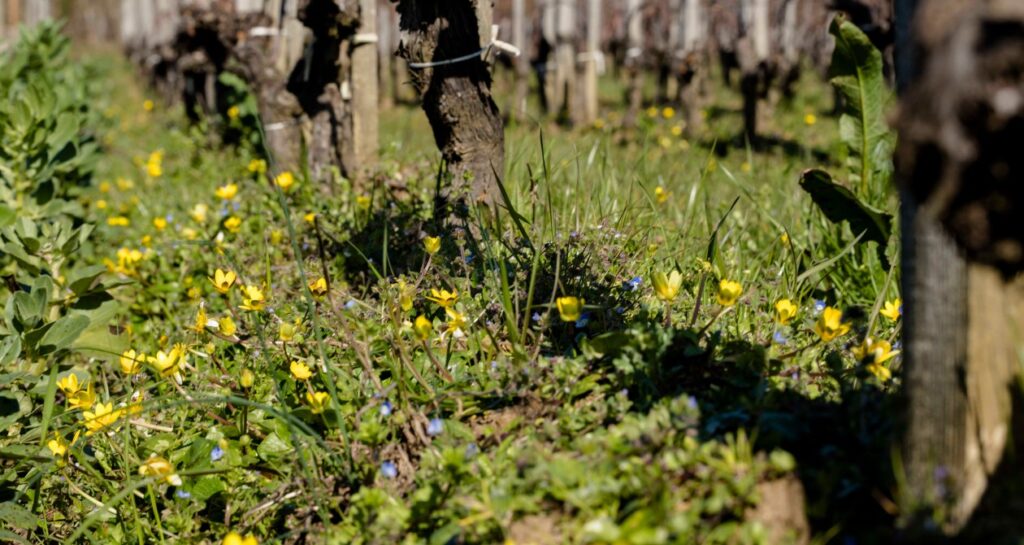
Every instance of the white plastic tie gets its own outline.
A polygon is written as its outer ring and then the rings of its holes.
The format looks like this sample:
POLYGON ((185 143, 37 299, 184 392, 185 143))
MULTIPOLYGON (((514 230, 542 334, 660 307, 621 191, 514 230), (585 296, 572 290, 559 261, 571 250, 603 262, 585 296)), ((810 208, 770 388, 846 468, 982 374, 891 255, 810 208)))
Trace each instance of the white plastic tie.
POLYGON ((377 33, 358 33, 353 36, 353 43, 356 45, 364 44, 377 43, 379 39, 377 33))
POLYGON ((262 26, 260 27, 254 27, 249 30, 249 35, 252 37, 260 37, 275 36, 281 33, 278 28, 272 27, 268 27, 262 26))
POLYGON ((273 132, 285 129, 298 124, 302 121, 297 118, 290 121, 285 121, 272 123, 264 126, 264 132, 273 132))
POLYGON ((585 63, 594 62, 598 73, 603 75, 606 71, 606 58, 602 51, 588 51, 586 52, 582 52, 577 55, 576 59, 578 63, 585 63))
POLYGON ((477 51, 456 58, 429 62, 412 62, 408 63, 408 67, 412 69, 424 69, 460 63, 479 58, 486 57, 487 53, 492 49, 504 52, 513 56, 518 56, 522 53, 519 48, 507 42, 497 40, 499 25, 492 25, 492 39, 489 44, 477 51))

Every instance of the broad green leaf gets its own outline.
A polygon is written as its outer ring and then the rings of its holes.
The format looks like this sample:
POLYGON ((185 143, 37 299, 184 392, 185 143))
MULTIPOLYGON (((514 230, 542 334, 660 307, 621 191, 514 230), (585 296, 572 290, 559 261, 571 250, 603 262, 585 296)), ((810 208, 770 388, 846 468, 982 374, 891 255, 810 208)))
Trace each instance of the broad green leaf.
POLYGON ((39 345, 39 350, 41 354, 58 351, 69 348, 71 345, 89 325, 90 321, 86 316, 80 315, 64 316, 56 321, 41 339, 39 345))
POLYGON ((26 530, 30 530, 35 528, 39 519, 26 508, 13 502, 4 502, 0 504, 0 519, 10 524, 15 527, 26 530))
POLYGON ((226 485, 219 478, 213 477, 203 477, 193 484, 190 491, 193 499, 200 502, 204 502, 211 497, 220 492, 226 490, 226 485))
POLYGON ((74 270, 68 277, 68 284, 70 289, 77 295, 84 293, 92 287, 94 281, 103 273, 108 269, 103 265, 94 265, 92 266, 80 267, 74 270))
POLYGON ((265 461, 273 461, 287 454, 292 451, 292 446, 278 435, 277 432, 272 432, 263 440, 257 448, 258 455, 265 461))
POLYGON ((893 219, 892 215, 880 211, 861 201, 847 188, 833 181, 829 173, 814 168, 803 173, 800 184, 828 219, 833 223, 848 222, 852 232, 866 241, 873 241, 879 244, 879 257, 887 269, 888 263, 885 252, 891 233, 893 219))
POLYGON ((19 336, 15 335, 11 335, 0 341, 0 366, 4 366, 12 364, 17 359, 21 352, 21 341, 19 336))
POLYGON ((890 137, 884 114, 885 107, 889 94, 884 80, 882 55, 858 27, 844 18, 836 17, 831 24, 829 31, 835 39, 835 46, 829 70, 829 77, 832 84, 839 92, 843 100, 843 113, 840 119, 840 136, 857 161, 857 174, 860 180, 861 193, 865 195, 872 184, 874 173, 886 173, 891 170, 889 157, 875 152, 881 147, 892 147, 887 142, 890 137))
POLYGON ((72 344, 71 348, 76 352, 89 356, 103 357, 107 358, 118 355, 129 348, 128 340, 122 336, 111 334, 105 324, 85 330, 72 344))

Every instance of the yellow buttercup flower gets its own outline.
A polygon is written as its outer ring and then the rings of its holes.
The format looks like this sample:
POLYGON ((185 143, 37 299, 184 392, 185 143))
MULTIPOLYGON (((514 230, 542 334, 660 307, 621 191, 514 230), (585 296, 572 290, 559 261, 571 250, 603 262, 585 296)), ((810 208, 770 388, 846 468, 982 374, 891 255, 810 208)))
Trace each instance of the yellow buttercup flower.
POLYGON ((651 106, 646 109, 646 113, 647 117, 652 118, 656 118, 658 114, 658 110, 655 106, 651 106))
POLYGON ((184 345, 179 344, 175 344, 168 352, 158 351, 155 356, 148 357, 148 361, 159 374, 164 377, 174 377, 180 384, 181 378, 180 367, 187 362, 187 354, 184 345))
POLYGON ((224 227, 231 233, 238 233, 240 230, 242 222, 242 219, 237 216, 232 215, 227 218, 224 222, 224 227))
POLYGON ((205 306, 203 302, 201 302, 198 309, 193 326, 194 330, 199 333, 205 332, 207 324, 208 319, 207 314, 205 310, 205 306))
POLYGON ((240 108, 237 106, 232 106, 227 110, 227 115, 229 119, 233 120, 237 119, 240 115, 240 108))
POLYGON ((663 272, 657 272, 652 275, 652 284, 658 298, 667 303, 674 301, 678 295, 681 285, 683 277, 678 270, 673 270, 667 275, 663 272))
POLYGON ((899 350, 892 350, 891 344, 887 341, 883 340, 874 340, 869 337, 865 339, 862 344, 852 349, 852 353, 857 360, 865 365, 866 369, 882 382, 884 382, 891 378, 891 371, 882 364, 887 361, 899 353, 899 350))
POLYGON ((67 401, 70 408, 75 409, 89 409, 96 401, 96 397, 93 384, 90 382, 84 390, 80 390, 68 396, 67 401))
POLYGON ((72 373, 62 379, 58 380, 57 385, 60 390, 67 396, 70 396, 76 393, 80 390, 81 385, 76 374, 72 373))
POLYGON ((146 477, 156 477, 159 481, 174 486, 181 486, 182 480, 180 476, 176 473, 174 468, 170 461, 165 458, 152 454, 144 463, 140 465, 139 474, 146 477))
POLYGON ((153 226, 159 231, 161 231, 167 227, 168 223, 166 219, 162 217, 155 217, 152 221, 153 226))
POLYGON ((218 323, 218 328, 221 334, 229 337, 234 335, 237 329, 235 324, 230 316, 224 316, 218 323))
POLYGON ((661 186, 657 186, 654 191, 655 199, 658 204, 662 204, 666 202, 669 198, 669 193, 661 186))
POLYGON ((85 435, 89 436, 115 424, 121 416, 121 410, 114 410, 113 403, 103 403, 97 402, 90 411, 83 411, 83 424, 87 430, 85 435))
POLYGON ((259 545, 259 542, 256 537, 251 534, 247 535, 244 537, 235 532, 231 532, 226 535, 222 542, 222 545, 259 545))
POLYGON ((152 112, 155 108, 155 104, 153 100, 146 99, 143 103, 143 107, 144 111, 148 112, 152 112))
POLYGON ((210 280, 216 290, 222 294, 226 294, 238 278, 235 272, 231 270, 226 271, 217 268, 214 275, 210 280))
POLYGON ((404 280, 399 280, 397 283, 397 287, 399 299, 399 305, 404 312, 407 312, 413 308, 415 292, 415 286, 407 285, 404 280))
POLYGON ((417 338, 422 341, 428 340, 431 336, 433 332, 433 325, 431 321, 423 315, 419 315, 415 320, 413 328, 417 338))
POLYGON ((804 117, 804 121, 805 125, 810 126, 814 126, 817 121, 817 116, 812 113, 807 113, 804 117))
POLYGON ((851 325, 842 321, 842 311, 832 307, 826 307, 822 312, 814 328, 815 333, 818 334, 822 341, 828 342, 849 332, 851 325))
POLYGON ((583 306, 586 304, 584 300, 574 296, 565 296, 556 299, 556 306, 562 321, 567 322, 575 322, 581 317, 583 306))
POLYGON ((895 321, 899 319, 902 313, 902 300, 898 298, 892 301, 886 301, 879 313, 883 316, 892 321, 895 321))
POLYGON ((149 177, 154 178, 162 177, 162 160, 163 154, 159 151, 155 151, 150 154, 146 164, 146 171, 149 177))
POLYGON ((127 226, 130 224, 130 220, 124 216, 112 216, 107 218, 107 224, 110 226, 127 226))
POLYGON ((255 174, 264 174, 267 169, 267 164, 265 160, 261 159, 254 159, 249 162, 248 168, 248 172, 255 174))
POLYGON ((235 183, 229 183, 215 188, 215 195, 219 198, 223 200, 229 200, 234 199, 238 192, 238 185, 235 183))
POLYGON ((448 318, 447 328, 446 331, 457 337, 461 337, 465 332, 467 321, 465 315, 450 307, 446 307, 445 312, 448 318))
POLYGON ((196 203, 190 212, 190 217, 196 222, 201 224, 207 221, 209 207, 204 203, 196 203))
POLYGON ((430 291, 430 295, 426 297, 429 300, 444 308, 449 308, 457 302, 458 298, 458 294, 457 290, 448 291, 443 289, 442 290, 432 289, 430 291))
POLYGON ((127 375, 133 375, 138 373, 141 367, 142 362, 146 361, 146 357, 143 353, 138 353, 133 349, 129 349, 122 353, 119 359, 120 370, 127 375))
POLYGON ((295 336, 298 332, 298 329, 295 324, 293 324, 286 322, 282 322, 279 327, 279 339, 283 342, 290 342, 294 340, 295 336))
POLYGON ((54 433, 53 439, 47 442, 47 447, 55 458, 63 458, 67 452, 69 445, 67 441, 59 433, 55 432, 54 433))
POLYGON ((315 223, 317 214, 314 212, 309 212, 304 215, 303 218, 305 222, 311 225, 315 223))
POLYGON ((265 301, 265 297, 261 289, 256 286, 250 285, 246 285, 241 288, 243 298, 243 302, 241 308, 248 311, 261 311, 264 307, 265 301))
POLYGON ((675 125, 671 127, 670 132, 673 136, 678 137, 682 136, 682 135, 684 131, 684 127, 681 125, 675 125))
POLYGON ((675 116, 675 112, 674 108, 670 106, 667 106, 662 109, 662 117, 666 119, 670 119, 675 116))
POLYGON ((295 177, 290 171, 286 171, 275 177, 274 183, 283 191, 288 192, 292 188, 295 183, 295 177))
POLYGON ((312 294, 317 297, 321 297, 327 294, 328 290, 327 282, 324 277, 320 277, 314 281, 311 281, 308 286, 312 294))
POLYGON ((787 247, 790 246, 790 238, 788 234, 789 233, 784 233, 780 236, 780 240, 783 245, 787 247))
POLYGON ((292 361, 289 368, 292 375, 296 380, 304 381, 310 379, 312 375, 312 371, 310 369, 305 363, 298 361, 292 361))
POLYGON ((364 195, 360 195, 356 197, 356 201, 357 207, 361 210, 369 210, 371 203, 371 197, 364 195))
POLYGON ((329 394, 325 392, 306 392, 306 399, 313 414, 320 414, 326 409, 329 402, 329 394))
POLYGON ((440 250, 441 241, 440 237, 434 237, 428 236, 423 239, 423 245, 425 250, 427 254, 432 255, 436 254, 440 250))
POLYGON ((255 376, 253 372, 249 369, 244 369, 241 374, 239 382, 240 386, 245 389, 250 389, 253 385, 255 380, 255 376))
POLYGON ((742 286, 739 282, 723 279, 722 279, 719 284, 717 300, 720 305, 728 307, 733 305, 737 302, 743 291, 742 286))
POLYGON ((778 324, 784 326, 788 324, 796 315, 798 311, 798 307, 789 299, 781 299, 774 304, 775 314, 775 319, 778 324))

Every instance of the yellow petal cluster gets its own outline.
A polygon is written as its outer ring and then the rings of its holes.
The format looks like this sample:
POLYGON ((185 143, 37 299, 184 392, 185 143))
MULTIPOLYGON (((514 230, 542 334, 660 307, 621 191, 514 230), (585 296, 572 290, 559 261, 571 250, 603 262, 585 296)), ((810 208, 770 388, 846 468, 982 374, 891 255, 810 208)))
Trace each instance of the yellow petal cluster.
POLYGON ((573 296, 565 296, 556 299, 556 307, 559 313, 561 320, 565 322, 574 322, 580 319, 585 302, 583 299, 573 296))
POLYGON ((849 332, 851 325, 842 321, 843 315, 841 310, 831 307, 826 307, 822 312, 814 327, 814 331, 824 342, 828 342, 849 332))

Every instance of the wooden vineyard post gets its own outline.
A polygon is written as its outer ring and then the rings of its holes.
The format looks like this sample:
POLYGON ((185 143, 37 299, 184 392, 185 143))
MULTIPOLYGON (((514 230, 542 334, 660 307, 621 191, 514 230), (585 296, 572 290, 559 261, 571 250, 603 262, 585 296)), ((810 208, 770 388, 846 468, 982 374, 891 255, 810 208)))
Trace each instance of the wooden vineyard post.
POLYGON ((1024 268, 1024 239, 1019 230, 1021 195, 1010 190, 1023 176, 1018 148, 1001 144, 1021 141, 1024 110, 1018 101, 999 101, 1024 94, 1024 77, 1017 68, 1024 62, 1024 5, 1011 0, 959 3, 946 0, 901 0, 896 3, 896 75, 901 97, 899 146, 897 152, 902 203, 905 382, 906 404, 902 456, 907 488, 902 507, 912 525, 926 531, 934 513, 942 513, 940 531, 949 534, 962 533, 964 542, 985 543, 1003 536, 998 528, 985 528, 985 515, 1008 507, 997 501, 985 503, 990 491, 1020 480, 1018 462, 1011 459, 1021 444, 1011 427, 1019 424, 1019 385, 1024 299, 1018 275, 1024 268))
POLYGON ((378 144, 378 125, 379 91, 377 44, 378 36, 376 31, 377 15, 376 0, 360 0, 359 26, 351 40, 351 64, 352 126, 353 174, 360 174, 376 161, 378 144))
POLYGON ((557 102, 561 107, 555 111, 556 115, 571 123, 576 123, 579 119, 580 102, 577 88, 576 51, 575 45, 576 23, 576 0, 555 0, 556 25, 555 40, 555 75, 554 79, 555 89, 555 94, 558 98, 557 102))
POLYGON ((737 53, 741 74, 741 92, 743 96, 743 107, 744 129, 748 141, 754 142, 757 136, 758 114, 758 103, 765 81, 765 63, 770 53, 769 18, 769 0, 742 0, 741 9, 742 37, 737 47, 737 53))
POLYGON ((409 61, 414 86, 421 96, 423 108, 431 125, 436 143, 452 177, 451 183, 442 188, 439 197, 439 206, 464 200, 467 195, 474 201, 490 204, 500 199, 497 184, 498 177, 504 173, 504 139, 502 119, 491 94, 491 77, 488 65, 481 55, 490 48, 481 47, 482 23, 490 23, 491 0, 453 0, 442 2, 422 0, 401 0, 398 5, 402 36, 399 54, 409 61))
POLYGON ((707 41, 707 20, 700 0, 682 0, 680 39, 674 61, 679 64, 676 69, 678 101, 683 111, 686 135, 696 134, 702 122, 700 96, 703 80, 706 75, 707 67, 701 65, 703 60, 702 54, 707 41))
POLYGON ((592 125, 599 117, 598 78, 603 59, 600 47, 601 19, 601 0, 587 0, 586 35, 586 50, 582 55, 582 65, 583 73, 581 89, 583 98, 580 119, 580 123, 584 125, 592 125))
MULTIPOLYGON (((513 120, 520 120, 526 116, 527 97, 529 88, 529 64, 528 57, 524 54, 514 59, 515 82, 512 101, 512 105, 509 109, 509 117, 513 120)), ((512 0, 512 41, 514 45, 526 49, 526 23, 525 0, 512 0)))
POLYGON ((624 126, 629 127, 635 126, 643 98, 643 82, 642 61, 643 51, 642 0, 626 0, 627 48, 625 54, 625 68, 628 79, 627 102, 627 111, 624 117, 624 126))

